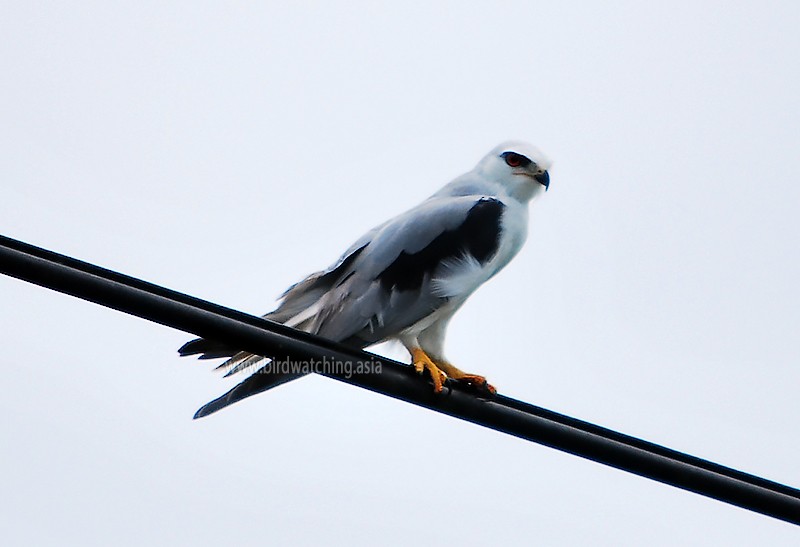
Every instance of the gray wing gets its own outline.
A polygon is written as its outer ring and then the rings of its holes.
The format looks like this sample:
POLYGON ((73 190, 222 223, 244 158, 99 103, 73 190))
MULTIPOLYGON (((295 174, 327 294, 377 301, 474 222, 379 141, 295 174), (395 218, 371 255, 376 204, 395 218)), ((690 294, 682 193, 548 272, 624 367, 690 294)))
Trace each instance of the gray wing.
POLYGON ((352 257, 350 264, 337 273, 337 281, 316 301, 313 319, 308 326, 309 331, 330 339, 361 347, 378 342, 394 335, 430 314, 448 300, 434 293, 432 282, 442 264, 449 260, 468 254, 482 264, 493 257, 499 243, 501 224, 500 220, 505 206, 495 198, 476 196, 431 199, 375 230, 365 244, 354 246, 357 250, 339 263, 344 263, 352 257))
MULTIPOLYGON (((369 242, 375 232, 382 227, 379 226, 364 235, 354 244, 329 268, 312 274, 287 289, 280 297, 281 303, 276 309, 261 317, 300 328, 304 325, 291 324, 290 320, 317 302, 351 267, 354 260, 369 242)), ((245 367, 250 363, 242 363, 246 358, 249 362, 249 357, 256 357, 256 362, 264 358, 240 351, 235 347, 208 339, 199 338, 187 342, 178 351, 181 356, 199 355, 198 359, 215 359, 223 357, 232 357, 228 360, 215 368, 235 367, 227 374, 229 375, 245 367)))
MULTIPOLYGON (((482 265, 496 255, 501 233, 501 218, 506 206, 496 198, 484 196, 458 197, 434 197, 365 234, 330 268, 313 274, 286 291, 278 308, 264 317, 340 342, 361 348, 391 337, 425 317, 447 302, 447 298, 434 294, 432 281, 440 267, 447 261, 468 254, 482 265)), ((261 374, 266 367, 259 370, 223 396, 200 409, 195 417, 204 416, 242 399, 295 378, 277 377, 270 381, 270 374, 261 374)), ((208 340, 193 340, 178 350, 183 355, 203 353, 202 359, 233 355, 222 367, 233 365, 232 373, 261 360, 258 356, 236 351, 208 340)))

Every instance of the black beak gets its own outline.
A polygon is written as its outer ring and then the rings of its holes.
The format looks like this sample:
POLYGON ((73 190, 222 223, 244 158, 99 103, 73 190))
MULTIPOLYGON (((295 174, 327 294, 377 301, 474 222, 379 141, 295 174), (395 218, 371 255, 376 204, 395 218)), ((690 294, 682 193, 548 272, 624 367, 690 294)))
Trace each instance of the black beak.
POLYGON ((538 174, 533 177, 536 181, 545 186, 546 192, 549 188, 549 186, 550 180, 548 171, 544 171, 543 173, 538 174))

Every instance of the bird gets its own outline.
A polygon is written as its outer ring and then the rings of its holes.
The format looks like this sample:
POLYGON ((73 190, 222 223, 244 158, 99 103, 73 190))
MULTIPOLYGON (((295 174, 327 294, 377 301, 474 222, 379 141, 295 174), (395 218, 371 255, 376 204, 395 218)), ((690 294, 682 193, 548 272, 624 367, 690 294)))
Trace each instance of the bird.
MULTIPOLYGON (((409 351, 411 363, 418 373, 430 375, 434 393, 441 393, 447 379, 497 393, 484 376, 465 372, 453 365, 444 355, 445 334, 450 320, 474 291, 504 268, 523 246, 528 234, 529 204, 549 190, 551 161, 537 147, 522 141, 507 141, 493 148, 472 170, 458 177, 414 207, 369 230, 349 247, 331 267, 314 273, 288 288, 280 298, 278 307, 264 318, 359 349, 386 341, 398 341, 409 351)), ((198 355, 200 359, 228 358, 216 368, 228 371, 226 376, 250 369, 257 370, 228 392, 200 408, 194 418, 206 416, 243 399, 304 375, 296 372, 269 371, 268 359, 213 340, 201 338, 189 341, 178 350, 181 356, 198 355)))

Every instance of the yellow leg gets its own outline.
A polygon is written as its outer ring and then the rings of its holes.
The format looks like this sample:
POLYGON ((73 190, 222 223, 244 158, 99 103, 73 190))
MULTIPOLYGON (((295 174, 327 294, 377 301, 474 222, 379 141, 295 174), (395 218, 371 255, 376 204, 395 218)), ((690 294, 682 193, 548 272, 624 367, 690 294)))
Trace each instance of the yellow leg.
POLYGON ((420 348, 415 348, 411 350, 412 358, 412 363, 418 374, 423 374, 427 369, 433 381, 435 393, 440 393, 443 388, 443 384, 447 377, 444 372, 442 372, 428 355, 420 348))
POLYGON ((420 348, 415 348, 411 350, 412 359, 412 363, 417 373, 422 374, 427 370, 431 376, 434 386, 434 392, 439 393, 442 391, 444 382, 448 377, 454 380, 465 382, 486 390, 492 394, 496 394, 497 390, 487 382, 485 377, 478 375, 466 373, 449 363, 442 361, 434 361, 425 351, 420 348))

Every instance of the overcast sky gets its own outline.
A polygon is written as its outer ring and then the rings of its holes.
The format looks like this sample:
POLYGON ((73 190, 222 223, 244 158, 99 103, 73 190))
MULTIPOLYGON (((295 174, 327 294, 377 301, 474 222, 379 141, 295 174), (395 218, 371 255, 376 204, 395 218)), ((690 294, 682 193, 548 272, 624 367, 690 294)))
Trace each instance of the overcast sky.
MULTIPOLYGON (((461 368, 486 374, 502 393, 794 486, 799 486, 800 238, 800 10, 796 2, 751 2, 425 2, 386 7, 377 2, 305 3, 4 3, 0 23, 0 233, 248 312, 266 313, 286 286, 331 262, 363 231, 415 204, 473 165, 499 141, 518 137, 534 143, 554 159, 549 193, 532 207, 529 244, 505 271, 476 293, 451 324, 447 353, 461 368)), ((0 335, 3 349, 0 436, 0 531, 7 545, 507 544, 512 545, 797 545, 797 527, 323 378, 312 376, 241 403, 203 420, 191 421, 195 409, 234 385, 211 372, 211 363, 178 358, 175 351, 189 335, 12 279, 0 276, 0 335)))

